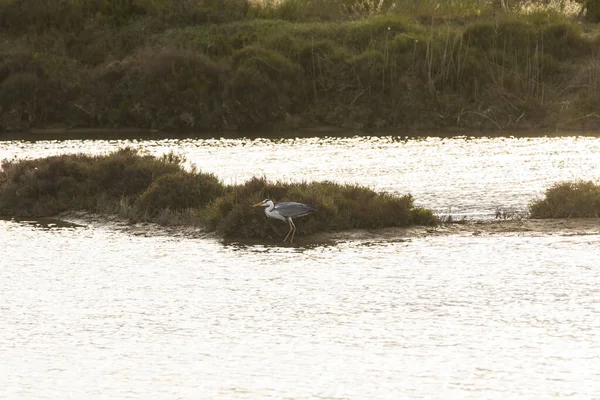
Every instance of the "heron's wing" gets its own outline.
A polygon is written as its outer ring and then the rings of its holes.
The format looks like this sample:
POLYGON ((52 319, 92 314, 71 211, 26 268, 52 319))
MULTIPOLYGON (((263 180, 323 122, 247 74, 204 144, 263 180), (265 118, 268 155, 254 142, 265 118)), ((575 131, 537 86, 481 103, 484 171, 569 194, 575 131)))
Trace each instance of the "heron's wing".
POLYGON ((317 210, 315 207, 301 203, 293 202, 283 202, 275 205, 274 210, 284 217, 299 217, 307 215, 316 212, 317 210))

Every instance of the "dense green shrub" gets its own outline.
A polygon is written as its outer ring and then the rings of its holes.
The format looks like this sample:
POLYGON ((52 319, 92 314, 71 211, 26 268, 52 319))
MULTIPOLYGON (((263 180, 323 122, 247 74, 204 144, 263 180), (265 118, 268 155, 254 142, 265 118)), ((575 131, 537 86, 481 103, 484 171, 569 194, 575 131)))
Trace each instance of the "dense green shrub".
POLYGON ((92 72, 94 78, 81 100, 82 107, 89 112, 99 124, 112 126, 130 126, 143 128, 169 130, 205 130, 219 128, 223 122, 223 91, 225 69, 203 55, 189 51, 165 48, 160 50, 144 49, 122 62, 115 62, 95 68, 92 72))
POLYGON ((278 53, 258 47, 246 47, 234 53, 232 60, 232 77, 228 86, 228 104, 229 114, 240 126, 253 127, 280 120, 293 109, 295 105, 303 104, 304 98, 304 89, 302 85, 304 72, 301 67, 278 53))
POLYGON ((5 0, 0 2, 0 29, 18 33, 27 32, 41 32, 53 29, 67 31, 77 31, 83 28, 85 21, 84 9, 82 2, 66 0, 49 0, 45 1, 29 0, 5 0))
POLYGON ((62 57, 54 56, 43 56, 19 48, 12 50, 4 50, 0 48, 0 130, 26 130, 41 123, 49 123, 68 120, 68 115, 73 109, 71 104, 64 99, 74 98, 77 94, 80 72, 73 61, 62 57))
POLYGON ((596 23, 600 22, 600 0, 576 0, 579 2, 584 4, 586 12, 586 16, 587 20, 591 22, 596 23))
POLYGON ((558 183, 547 189, 544 198, 533 201, 530 205, 530 213, 532 218, 559 218, 582 217, 596 217, 600 216, 600 186, 597 185, 590 181, 575 181, 571 182, 564 182, 558 183))
POLYGON ((480 0, 461 1, 373 2, 360 0, 259 2, 236 0, 163 1, 159 0, 0 0, 0 131, 52 127, 145 128, 176 131, 254 130, 258 128, 293 128, 308 125, 331 125, 352 129, 457 127, 507 129, 592 123, 598 112, 596 67, 598 42, 597 26, 581 24, 555 12, 539 12, 528 15, 489 9, 491 3, 480 0))
POLYGON ((226 237, 275 237, 287 230, 287 226, 279 221, 268 219, 261 210, 249 206, 267 196, 277 202, 289 200, 312 204, 318 208, 318 212, 298 223, 298 234, 358 228, 375 228, 405 226, 414 224, 431 225, 439 222, 429 209, 414 208, 411 195, 399 196, 380 193, 355 185, 343 185, 330 182, 293 183, 269 182, 263 178, 254 178, 241 185, 225 186, 213 175, 183 168, 183 160, 171 154, 159 158, 140 154, 130 149, 123 149, 107 155, 91 156, 82 154, 55 156, 40 159, 3 161, 0 173, 0 216, 50 216, 68 210, 84 210, 94 212, 118 214, 133 221, 145 220, 166 224, 202 225, 226 237))
POLYGON ((150 0, 3 0, 0 3, 0 28, 13 32, 43 32, 55 29, 63 31, 80 32, 90 21, 99 20, 104 23, 119 26, 127 25, 133 20, 147 17, 151 17, 162 23, 172 25, 207 23, 219 23, 243 19, 252 7, 248 0, 190 0, 172 1, 150 0))
POLYGON ((189 173, 182 171, 177 172, 164 175, 154 180, 136 201, 135 206, 141 210, 146 214, 155 215, 166 209, 181 211, 190 208, 201 208, 221 195, 224 189, 222 184, 213 174, 199 173, 189 173))
POLYGON ((231 188, 228 193, 211 204, 207 212, 208 225, 225 236, 268 237, 275 237, 287 231, 287 226, 280 221, 266 218, 262 210, 249 207, 254 203, 258 202, 264 198, 271 198, 274 202, 289 201, 296 201, 312 205, 318 208, 318 212, 301 220, 297 225, 298 233, 301 234, 357 228, 367 229, 374 228, 407 226, 412 224, 429 225, 437 223, 437 219, 430 211, 414 207, 411 195, 399 196, 375 192, 370 189, 355 185, 344 185, 331 182, 310 182, 296 183, 270 182, 263 178, 254 178, 244 184, 231 188))
POLYGON ((55 156, 34 160, 4 161, 0 173, 0 213, 5 215, 24 216, 49 216, 65 210, 116 211, 120 202, 131 203, 147 189, 154 180, 164 175, 182 171, 181 160, 173 156, 158 158, 140 155, 130 149, 123 149, 106 156, 73 155, 55 156))

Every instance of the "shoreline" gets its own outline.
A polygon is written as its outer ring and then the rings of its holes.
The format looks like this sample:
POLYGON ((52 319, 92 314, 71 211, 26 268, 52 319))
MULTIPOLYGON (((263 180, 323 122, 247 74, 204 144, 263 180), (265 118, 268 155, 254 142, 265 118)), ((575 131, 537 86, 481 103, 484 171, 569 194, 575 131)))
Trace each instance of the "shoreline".
POLYGON ((240 139, 275 138, 279 139, 298 138, 353 137, 357 136, 419 138, 448 138, 465 136, 474 138, 493 137, 514 137, 521 138, 575 136, 600 137, 600 128, 582 129, 532 129, 492 130, 468 128, 424 129, 403 130, 393 129, 363 130, 354 130, 325 126, 315 126, 309 128, 274 131, 245 131, 175 132, 129 128, 77 128, 73 129, 59 128, 43 128, 20 132, 0 132, 0 141, 72 140, 103 140, 126 139, 158 140, 163 139, 240 139))
POLYGON ((325 233, 320 233, 313 235, 314 239, 339 241, 350 240, 392 240, 418 238, 437 236, 452 236, 456 235, 465 236, 521 235, 600 235, 600 218, 572 218, 570 219, 530 219, 508 220, 471 221, 456 223, 443 223, 436 227, 416 226, 401 228, 386 228, 374 230, 354 230, 325 233))
MULTIPOLYGON (((297 236, 293 246, 302 246, 324 244, 332 244, 344 241, 405 240, 420 238, 446 236, 493 236, 497 235, 542 236, 559 235, 563 236, 600 235, 600 218, 577 218, 563 219, 559 218, 506 220, 478 220, 455 223, 443 223, 437 226, 417 226, 375 229, 353 229, 341 231, 322 232, 307 236, 297 236)), ((276 239, 228 238, 221 237, 200 227, 186 226, 165 226, 149 222, 131 223, 117 216, 77 211, 62 212, 52 218, 4 218, 19 222, 28 223, 50 229, 54 227, 69 228, 107 228, 138 236, 168 236, 197 239, 213 239, 228 244, 289 246, 276 239)))

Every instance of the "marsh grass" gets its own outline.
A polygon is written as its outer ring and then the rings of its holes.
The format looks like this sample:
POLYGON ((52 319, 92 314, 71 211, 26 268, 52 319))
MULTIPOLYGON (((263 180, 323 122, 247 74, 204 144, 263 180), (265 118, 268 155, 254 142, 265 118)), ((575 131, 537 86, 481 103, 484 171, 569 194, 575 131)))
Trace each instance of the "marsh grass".
POLYGON ((510 208, 496 207, 494 219, 498 220, 502 220, 519 221, 523 219, 527 216, 527 213, 521 212, 517 210, 510 208))
POLYGON ((298 224, 298 235, 356 228, 362 229, 437 224, 437 219, 430 210, 415 207, 411 195, 398 196, 374 191, 357 185, 344 185, 331 182, 306 182, 296 183, 270 182, 263 178, 254 178, 241 185, 225 186, 214 175, 185 169, 181 158, 171 154, 160 157, 142 155, 131 149, 127 148, 107 155, 93 156, 83 154, 54 156, 40 159, 4 161, 0 173, 0 215, 19 217, 47 217, 66 211, 86 211, 118 215, 131 221, 146 221, 169 225, 202 226, 225 237, 274 238, 285 232, 288 227, 280 221, 268 219, 261 210, 250 206, 267 197, 276 201, 297 201, 314 205, 320 210, 311 216, 305 217, 298 224))
POLYGON ((560 218, 583 217, 596 217, 600 216, 600 186, 590 181, 569 181, 555 184, 547 189, 543 198, 532 201, 529 206, 531 218, 560 218))
POLYGON ((276 237, 288 229, 281 221, 268 219, 260 209, 250 207, 265 198, 272 198, 275 202, 288 201, 296 201, 312 205, 318 208, 318 212, 302 219, 297 225, 299 234, 308 234, 323 231, 330 231, 352 229, 370 229, 416 225, 433 225, 437 223, 437 219, 430 210, 414 207, 413 198, 409 195, 399 196, 383 193, 377 193, 368 188, 356 185, 327 182, 308 182, 296 183, 270 182, 263 178, 254 178, 244 184, 230 187, 226 195, 217 199, 206 211, 208 226, 226 236, 235 236, 240 234, 246 237, 276 237))
POLYGON ((181 131, 283 129, 314 125, 327 125, 354 129, 463 127, 482 129, 518 129, 593 124, 598 113, 598 73, 600 40, 597 25, 583 25, 559 12, 547 10, 524 13, 496 7, 492 1, 289 0, 277 2, 251 2, 244 0, 190 0, 169 2, 160 0, 0 0, 0 130, 24 131, 36 127, 121 127, 181 131))
POLYGON ((144 197, 147 191, 152 189, 151 184, 166 175, 174 174, 182 171, 181 160, 172 154, 159 158, 141 155, 130 149, 123 149, 106 156, 93 156, 81 154, 48 157, 44 159, 3 161, 0 173, 0 209, 4 215, 25 216, 51 216, 66 210, 87 210, 97 212, 115 212, 124 204, 131 204, 140 197, 144 200, 144 205, 149 203, 148 196, 144 197))

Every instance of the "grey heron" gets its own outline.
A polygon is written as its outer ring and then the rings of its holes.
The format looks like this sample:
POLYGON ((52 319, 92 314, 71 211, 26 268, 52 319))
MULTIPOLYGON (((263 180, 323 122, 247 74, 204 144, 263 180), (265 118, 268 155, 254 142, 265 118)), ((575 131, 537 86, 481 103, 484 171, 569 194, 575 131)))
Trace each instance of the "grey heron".
POLYGON ((252 205, 252 207, 265 207, 265 213, 267 217, 285 221, 289 224, 289 231, 284 239, 284 243, 291 234, 290 243, 292 243, 296 231, 296 227, 292 219, 293 218, 305 216, 313 213, 317 211, 317 208, 306 204, 295 202, 283 202, 275 205, 273 201, 269 199, 266 199, 261 202, 252 205))

